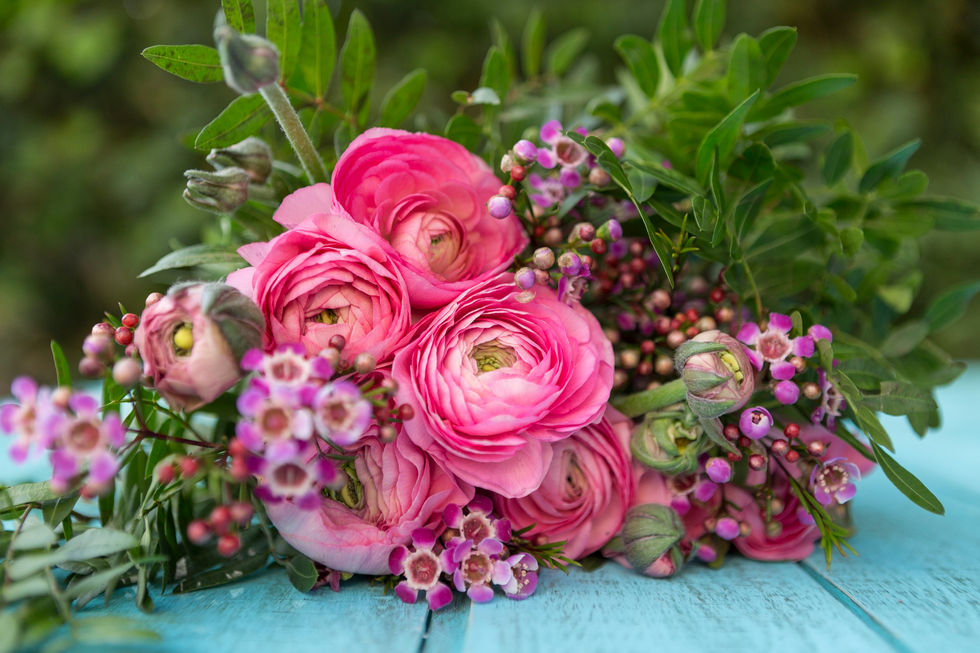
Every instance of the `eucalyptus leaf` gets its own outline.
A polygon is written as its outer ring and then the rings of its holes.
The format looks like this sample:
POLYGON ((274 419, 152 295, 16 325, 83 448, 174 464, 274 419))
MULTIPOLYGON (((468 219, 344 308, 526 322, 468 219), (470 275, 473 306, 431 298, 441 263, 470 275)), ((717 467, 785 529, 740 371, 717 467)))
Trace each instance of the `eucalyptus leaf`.
POLYGON ((0 589, 0 596, 7 602, 12 602, 27 598, 46 595, 50 592, 50 586, 47 580, 40 576, 34 576, 22 580, 6 583, 0 589))
POLYGON ((416 69, 408 74, 387 92, 382 102, 378 124, 383 127, 396 127, 408 116, 418 103, 424 90, 426 81, 426 71, 421 69, 416 69))
POLYGON ((888 479, 904 494, 916 504, 930 512, 941 515, 945 514, 945 509, 940 501, 925 485, 898 463, 873 440, 871 444, 876 459, 888 479))
POLYGON ((653 45, 642 37, 636 35, 628 34, 619 37, 615 42, 614 47, 623 59, 640 88, 647 97, 654 97, 657 92, 660 77, 659 66, 653 45))
POLYGON ((50 527, 37 520, 32 517, 30 521, 26 522, 24 526, 17 535, 13 538, 11 546, 14 551, 22 551, 45 548, 54 544, 58 541, 58 537, 50 527))
POLYGON ((341 92, 347 109, 351 114, 361 116, 363 108, 367 107, 367 99, 373 82, 376 56, 376 46, 371 28, 364 14, 358 9, 354 9, 350 17, 346 38, 340 53, 341 81, 341 92))
POLYGON ((224 76, 218 52, 215 48, 202 45, 193 44, 191 45, 161 45, 148 47, 141 52, 142 56, 160 68, 176 76, 189 81, 201 83, 213 83, 222 81, 224 76))
POLYGON ((240 96, 234 100, 213 120, 200 131, 195 140, 194 147, 199 150, 208 150, 233 145, 258 132, 272 116, 271 112, 260 94, 255 94, 247 96, 240 96))
POLYGON ((266 29, 266 38, 276 46, 279 52, 280 79, 285 80, 289 79, 298 62, 303 35, 299 4, 298 0, 267 0, 266 29))
POLYGON ((223 10, 225 18, 229 26, 241 33, 255 33, 256 27, 254 11, 253 5, 251 0, 221 0, 223 10))
POLYGON ((138 276, 142 278, 166 270, 185 268, 203 265, 218 264, 240 264, 245 262, 235 250, 229 250, 226 246, 216 245, 199 244, 180 249, 163 256, 158 262, 143 272, 138 276))
POLYGON ((105 556, 138 546, 138 540, 129 533, 109 528, 92 528, 71 539, 58 549, 62 560, 79 561, 97 557, 105 556))
POLYGON ((697 0, 693 13, 693 28, 698 43, 704 51, 709 51, 713 49, 723 30, 725 22, 726 4, 725 0, 697 0))
POLYGON ((336 61, 336 38, 334 25, 329 5, 326 0, 304 0, 301 45, 298 61, 298 71, 307 86, 316 97, 325 97, 332 78, 336 61))

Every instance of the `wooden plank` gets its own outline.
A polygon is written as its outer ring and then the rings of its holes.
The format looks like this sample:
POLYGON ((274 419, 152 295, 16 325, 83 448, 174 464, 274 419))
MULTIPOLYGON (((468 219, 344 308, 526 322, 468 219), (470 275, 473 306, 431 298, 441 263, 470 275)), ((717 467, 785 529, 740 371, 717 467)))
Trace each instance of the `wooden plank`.
POLYGON ((900 460, 937 494, 948 510, 945 516, 932 515, 918 508, 893 488, 879 471, 860 483, 854 506, 854 521, 860 532, 851 540, 861 557, 835 562, 830 572, 816 555, 804 563, 812 574, 822 579, 840 602, 865 615, 910 651, 973 650, 980 639, 980 496, 975 469, 980 459, 980 442, 976 437, 973 408, 980 385, 980 368, 973 366, 957 383, 939 393, 945 419, 943 430, 920 441, 899 419, 885 423, 895 441, 900 460))
POLYGON ((733 556, 718 572, 695 564, 673 579, 657 580, 636 575, 610 563, 592 573, 573 570, 569 576, 553 571, 543 573, 537 593, 529 600, 518 602, 499 597, 486 604, 459 604, 433 615, 425 651, 464 651, 468 653, 529 652, 557 650, 637 652, 765 650, 777 647, 782 652, 890 651, 894 649, 848 609, 829 598, 825 590, 795 563, 761 564, 733 556), (451 647, 441 647, 465 630, 464 640, 451 647))
MULTIPOLYGON (((236 651, 240 652, 291 653, 334 651, 381 651, 397 653, 415 653, 419 650, 427 616, 425 601, 412 605, 403 603, 391 594, 384 595, 382 586, 361 578, 345 583, 340 594, 325 588, 302 594, 291 586, 282 570, 274 568, 240 583, 188 594, 176 595, 153 593, 157 608, 151 616, 140 613, 133 602, 134 588, 118 590, 107 608, 95 600, 79 616, 117 615, 137 619, 164 638, 158 646, 141 646, 139 650, 195 652, 236 651)), ((98 651, 95 647, 71 649, 82 651, 98 651)))

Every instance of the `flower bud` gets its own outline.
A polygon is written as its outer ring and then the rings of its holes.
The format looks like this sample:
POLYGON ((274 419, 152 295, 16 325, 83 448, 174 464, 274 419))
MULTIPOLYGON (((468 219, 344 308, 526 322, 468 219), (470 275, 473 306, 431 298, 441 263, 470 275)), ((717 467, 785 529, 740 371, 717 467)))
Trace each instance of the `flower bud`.
POLYGON ((542 247, 535 250, 532 256, 533 265, 539 269, 543 270, 547 270, 554 266, 555 262, 555 255, 553 250, 547 247, 542 247))
POLYGON ((675 354, 675 366, 683 379, 688 391, 687 400, 692 411, 700 417, 713 418, 741 408, 750 399, 755 387, 755 380, 749 360, 742 345, 733 338, 718 331, 705 331, 679 346, 675 354))
POLYGON ((582 270, 582 261, 578 254, 571 252, 566 252, 559 256, 557 261, 559 268, 563 274, 570 276, 575 276, 582 270))
POLYGON ((727 459, 719 457, 712 457, 705 463, 705 470, 708 477, 715 483, 723 484, 731 480, 732 476, 732 467, 730 463, 727 459))
POLYGON ((512 148, 514 154, 520 163, 525 164, 532 162, 536 159, 538 153, 538 149, 531 141, 524 139, 520 139, 512 148))
POLYGON ((135 335, 135 342, 144 363, 144 371, 151 379, 156 390, 176 409, 192 410, 212 401, 237 382, 243 376, 239 362, 247 350, 261 346, 264 322, 261 312, 252 301, 230 286, 218 283, 188 283, 174 285, 165 297, 144 310, 135 335))
POLYGON ((514 276, 516 285, 523 290, 528 290, 534 286, 536 282, 536 276, 534 270, 527 267, 523 267, 518 269, 514 276))
POLYGON ((264 38, 250 34, 242 35, 222 21, 214 30, 214 36, 223 69, 226 83, 234 90, 243 95, 251 95, 263 87, 276 82, 279 76, 279 53, 271 42, 264 38))
POLYGON ((687 474, 695 472, 698 467, 698 457, 708 442, 701 427, 692 416, 685 420, 667 417, 658 417, 654 413, 634 430, 630 445, 633 457, 644 465, 670 475, 687 474))
POLYGON ((759 406, 742 411, 739 422, 739 427, 742 433, 747 437, 753 440, 757 440, 767 435, 773 424, 773 419, 771 413, 763 407, 759 406))
POLYGON ((184 174, 188 181, 183 196, 188 203, 197 208, 221 214, 231 213, 244 204, 248 198, 249 174, 241 168, 225 168, 216 172, 196 170, 187 170, 184 174))
POLYGON ((117 361, 113 367, 112 374, 113 380, 120 386, 124 388, 129 388, 136 385, 143 373, 142 366, 139 361, 134 358, 126 357, 117 361))
POLYGON ((504 219, 511 215, 513 208, 511 201, 506 197, 502 195, 493 195, 487 202, 488 211, 493 218, 500 219, 504 219))
MULTIPOLYGON (((628 511, 622 531, 622 543, 626 559, 635 570, 645 574, 652 566, 654 570, 665 570, 665 565, 655 565, 662 556, 667 553, 679 543, 685 533, 684 527, 678 514, 670 507, 657 504, 643 504, 632 508, 628 511)), ((676 571, 681 561, 671 556, 676 571)))
POLYGON ((598 166, 589 171, 588 179, 590 184, 599 187, 607 186, 611 180, 610 174, 598 166))
POLYGON ((252 182, 258 184, 264 184, 272 170, 273 156, 271 149, 264 141, 255 137, 250 137, 240 142, 226 148, 212 149, 206 160, 216 169, 239 168, 247 172, 252 182))
POLYGON ((618 220, 614 219, 610 219, 600 226, 597 231, 597 236, 605 241, 615 242, 621 239, 623 234, 622 227, 618 220))

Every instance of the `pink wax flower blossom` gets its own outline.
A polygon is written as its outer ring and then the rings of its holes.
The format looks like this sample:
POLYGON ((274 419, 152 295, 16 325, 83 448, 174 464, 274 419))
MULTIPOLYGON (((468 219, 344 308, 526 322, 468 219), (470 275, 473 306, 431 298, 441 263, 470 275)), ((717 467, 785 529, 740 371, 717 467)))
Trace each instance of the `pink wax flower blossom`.
POLYGON ((331 177, 335 199, 356 221, 370 226, 391 244, 396 253, 394 259, 404 274, 413 307, 434 308, 445 304, 475 283, 491 278, 508 267, 514 256, 524 248, 527 240, 518 218, 512 214, 499 219, 491 216, 486 203, 500 189, 500 182, 481 159, 456 143, 438 136, 375 127, 355 139, 340 158, 331 177))
POLYGON ((282 343, 271 352, 266 353, 259 349, 249 350, 242 359, 241 366, 244 370, 258 372, 265 387, 290 389, 299 392, 313 383, 330 379, 334 372, 332 365, 324 356, 307 357, 304 346, 299 343, 282 343))
POLYGON ((341 446, 353 445, 365 433, 371 422, 373 414, 373 405, 363 397, 358 386, 350 381, 338 380, 323 386, 317 393, 312 405, 317 432, 322 436, 341 446))
POLYGON ((602 417, 612 385, 613 349, 595 317, 580 305, 569 306, 559 301, 552 289, 541 286, 532 302, 521 303, 512 275, 503 275, 466 291, 438 312, 429 315, 416 325, 414 340, 396 356, 391 373, 399 388, 396 399, 413 407, 415 417, 404 424, 405 434, 461 480, 510 498, 527 495, 540 485, 553 461, 551 443, 565 438, 602 417))
POLYGON ((745 351, 757 369, 761 370, 765 361, 770 364, 770 371, 774 379, 783 380, 792 379, 797 369, 785 359, 791 354, 807 358, 814 354, 814 338, 810 335, 791 338, 788 335, 793 326, 790 317, 779 313, 770 313, 768 328, 763 332, 755 322, 744 323, 736 336, 739 340, 753 347, 745 351))
POLYGON ((391 443, 382 442, 376 435, 376 426, 349 451, 354 460, 349 465, 347 486, 329 497, 320 497, 318 507, 308 511, 288 500, 267 505, 269 517, 287 542, 312 559, 338 571, 376 575, 388 573, 389 555, 396 546, 409 544, 414 529, 428 528, 439 534, 443 529, 442 512, 449 504, 465 504, 474 496, 472 487, 460 483, 434 463, 428 455, 401 432, 391 443))
POLYGON ((31 446, 37 443, 37 422, 39 415, 43 415, 50 400, 50 390, 45 388, 39 389, 35 381, 28 376, 21 376, 14 379, 11 385, 11 394, 19 403, 6 404, 0 407, 0 427, 5 433, 17 435, 10 447, 9 454, 14 462, 21 463, 27 459, 31 446))
POLYGON ((281 462, 298 456, 302 443, 312 439, 314 429, 312 412, 299 399, 298 395, 281 392, 266 392, 259 386, 254 385, 242 393, 238 399, 237 406, 242 418, 236 425, 236 436, 250 451, 263 454, 265 458, 273 462, 281 462))
MULTIPOLYGON (((310 356, 328 347, 332 336, 339 335, 345 338, 344 356, 351 360, 361 353, 369 353, 379 361, 385 360, 399 347, 411 323, 411 311, 406 284, 395 263, 395 252, 373 231, 337 211, 308 214, 305 220, 267 243, 254 243, 243 246, 238 252, 253 266, 230 274, 227 282, 253 298, 266 318, 264 346, 267 351, 283 343, 301 343, 310 356)), ((302 196, 280 208, 279 213, 316 202, 322 193, 319 186, 299 190, 289 197, 302 196)))
POLYGON ((511 568, 511 578, 501 586, 507 597, 514 600, 524 600, 533 594, 537 586, 539 564, 533 556, 525 552, 523 552, 507 557, 506 562, 511 568))
POLYGON ((447 528, 459 533, 452 538, 458 541, 468 540, 478 544, 487 537, 492 537, 506 543, 510 541, 512 525, 509 520, 495 518, 493 514, 493 503, 490 498, 479 493, 465 508, 456 504, 452 504, 446 507, 443 513, 443 519, 447 528))
POLYGON ((419 528, 412 532, 412 548, 400 545, 391 550, 388 563, 390 573, 406 578, 395 586, 395 594, 405 603, 416 603, 419 591, 425 591, 427 604, 431 610, 437 610, 449 604, 453 598, 450 587, 441 581, 444 570, 439 556, 433 550, 437 543, 435 532, 427 528, 419 528))
POLYGON ((558 180, 552 177, 543 177, 537 173, 533 173, 528 176, 528 185, 535 191, 529 194, 530 199, 534 204, 543 209, 549 209, 561 203, 564 199, 567 193, 565 186, 558 180))
POLYGON ((335 487, 345 482, 333 460, 319 457, 317 449, 312 442, 303 442, 294 455, 288 457, 282 456, 275 459, 268 457, 251 459, 251 470, 261 478, 255 490, 255 495, 270 507, 288 500, 297 509, 313 512, 320 506, 322 489, 326 487, 335 487))
POLYGON ((72 393, 68 403, 69 411, 53 413, 43 424, 44 434, 52 451, 50 458, 52 469, 51 487, 57 492, 67 491, 70 481, 88 469, 83 488, 88 495, 98 494, 106 488, 120 466, 113 451, 125 444, 125 430, 118 415, 111 413, 100 419, 98 414, 100 406, 94 398, 80 393, 72 393))
MULTIPOLYGON (((563 125, 557 120, 550 120, 541 127, 540 138, 550 148, 539 148, 537 152, 537 161, 543 168, 553 168, 558 165, 563 171, 575 172, 576 167, 585 163, 588 159, 588 154, 585 149, 563 134, 563 125)), ((578 132, 587 136, 587 131, 580 128, 578 132)), ((562 182, 565 186, 574 187, 579 184, 569 184, 562 182)))
POLYGON ((497 498, 496 503, 499 513, 509 519, 514 528, 534 527, 525 535, 529 537, 540 535, 550 542, 565 541, 563 554, 573 559, 578 559, 599 549, 621 529, 627 509, 633 502, 632 463, 628 446, 633 422, 609 406, 600 421, 585 427, 568 438, 552 444, 553 454, 552 463, 540 487, 525 497, 513 499, 497 498))
POLYGON ((833 383, 829 380, 825 371, 821 368, 817 370, 818 383, 821 393, 821 404, 814 409, 810 419, 814 424, 818 424, 826 419, 827 429, 834 430, 836 426, 836 420, 842 413, 846 406, 843 396, 833 383))
POLYGON ((480 603, 491 601, 493 597, 493 585, 506 585, 512 581, 512 570, 510 565, 500 557, 504 550, 504 544, 494 537, 485 537, 478 543, 468 540, 449 543, 440 557, 444 568, 452 577, 454 587, 461 592, 465 592, 472 601, 480 603))
POLYGON ((143 312, 133 340, 143 361, 145 374, 152 379, 153 388, 175 409, 191 411, 214 400, 238 381, 243 373, 239 364, 244 353, 260 344, 263 325, 262 314, 249 299, 230 286, 214 283, 195 283, 174 285, 164 297, 147 307, 143 312))
POLYGON ((822 505, 827 506, 835 502, 842 504, 853 498, 856 493, 856 486, 853 481, 858 481, 861 477, 861 473, 857 465, 842 457, 837 457, 822 461, 814 467, 810 476, 810 484, 814 496, 822 505))

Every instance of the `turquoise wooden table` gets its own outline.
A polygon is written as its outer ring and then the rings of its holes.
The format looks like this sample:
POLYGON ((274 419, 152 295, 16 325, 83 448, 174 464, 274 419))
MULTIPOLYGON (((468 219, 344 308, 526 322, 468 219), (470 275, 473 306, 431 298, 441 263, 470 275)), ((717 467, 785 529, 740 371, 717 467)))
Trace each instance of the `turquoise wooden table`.
MULTIPOLYGON (((475 605, 464 598, 433 614, 423 604, 407 605, 363 579, 345 584, 339 594, 324 588, 305 595, 293 589, 282 571, 274 569, 221 588, 180 596, 154 594, 157 612, 147 617, 136 611, 129 589, 118 592, 108 607, 88 606, 81 616, 111 613, 136 618, 161 634, 162 641, 148 650, 171 651, 352 651, 512 653, 551 651, 733 651, 737 650, 822 651, 980 651, 980 440, 974 408, 980 397, 980 366, 973 365, 959 381, 939 393, 945 425, 922 442, 898 418, 887 422, 902 461, 945 502, 946 517, 931 515, 914 506, 877 472, 861 483, 853 512, 860 531, 851 541, 861 556, 837 560, 828 572, 819 553, 800 563, 760 563, 733 556, 719 572, 694 563, 670 581, 642 578, 609 563, 593 573, 544 571, 536 595, 521 603, 499 597, 489 604, 475 605)), ((13 472, 8 464, 0 464, 0 479, 13 472)))

